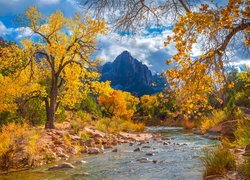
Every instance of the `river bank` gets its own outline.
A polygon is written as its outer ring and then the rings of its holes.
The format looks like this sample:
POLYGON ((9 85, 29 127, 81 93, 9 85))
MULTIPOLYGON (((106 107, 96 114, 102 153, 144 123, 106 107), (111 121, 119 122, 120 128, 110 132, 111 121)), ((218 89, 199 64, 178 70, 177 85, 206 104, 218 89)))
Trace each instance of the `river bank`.
MULTIPOLYGON (((25 171, 3 175, 2 177, 6 179, 35 179, 44 179, 45 177, 48 179, 133 179, 151 179, 155 178, 164 179, 184 179, 188 177, 192 179, 202 179, 203 172, 204 168, 200 159, 203 155, 203 149, 215 147, 216 141, 210 140, 194 134, 181 128, 169 127, 150 127, 147 134, 154 134, 151 138, 146 140, 134 134, 132 135, 139 138, 138 141, 132 140, 124 140, 123 143, 116 145, 109 149, 104 148, 103 153, 97 154, 83 154, 71 156, 68 160, 60 160, 54 163, 25 171), (56 168, 52 170, 47 170, 65 162, 70 163, 74 168, 56 168), (154 135, 157 131, 160 135, 154 135)), ((131 136, 130 132, 125 134, 131 136)))

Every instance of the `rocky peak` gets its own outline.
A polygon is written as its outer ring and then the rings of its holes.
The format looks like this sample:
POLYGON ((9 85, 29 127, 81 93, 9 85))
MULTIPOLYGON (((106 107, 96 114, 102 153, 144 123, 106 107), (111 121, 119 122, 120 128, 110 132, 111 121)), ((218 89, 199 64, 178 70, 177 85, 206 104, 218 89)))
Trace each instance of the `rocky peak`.
MULTIPOLYGON (((131 92, 132 94, 140 96, 146 94, 152 94, 162 89, 163 87, 159 88, 159 85, 158 87, 154 87, 151 85, 155 82, 155 78, 154 75, 153 77, 151 72, 146 65, 143 64, 132 56, 129 51, 123 51, 120 55, 119 54, 113 62, 109 62, 103 65, 102 70, 102 74, 101 81, 105 81, 107 80, 111 81, 111 85, 113 88, 131 92)), ((161 87, 164 83, 160 83, 161 87)), ((157 80, 159 81, 159 77, 157 80)))

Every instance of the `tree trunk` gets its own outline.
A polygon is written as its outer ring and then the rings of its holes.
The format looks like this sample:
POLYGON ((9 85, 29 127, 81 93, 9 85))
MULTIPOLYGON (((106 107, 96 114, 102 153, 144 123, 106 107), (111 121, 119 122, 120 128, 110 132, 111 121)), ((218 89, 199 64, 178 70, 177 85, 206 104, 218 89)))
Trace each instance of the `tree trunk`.
POLYGON ((58 92, 57 86, 57 82, 56 77, 52 77, 51 87, 51 91, 49 99, 50 99, 50 101, 46 103, 46 110, 47 118, 45 126, 46 129, 53 129, 55 128, 54 124, 55 118, 57 99, 57 90, 58 92))

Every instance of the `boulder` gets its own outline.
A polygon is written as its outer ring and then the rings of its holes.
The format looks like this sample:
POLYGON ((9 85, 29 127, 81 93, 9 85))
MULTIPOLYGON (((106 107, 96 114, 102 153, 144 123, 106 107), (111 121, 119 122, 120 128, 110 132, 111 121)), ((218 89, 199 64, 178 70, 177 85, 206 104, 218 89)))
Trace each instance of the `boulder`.
POLYGON ((75 166, 71 165, 73 164, 67 163, 66 162, 55 166, 53 166, 47 169, 50 171, 51 170, 64 169, 68 169, 75 168, 75 166))
POLYGON ((84 127, 84 130, 88 133, 95 137, 99 137, 104 138, 105 137, 105 133, 102 132, 98 130, 89 128, 88 127, 84 127))
POLYGON ((96 147, 87 147, 86 150, 87 154, 98 154, 104 152, 102 150, 96 147))
POLYGON ((235 140, 234 131, 236 130, 238 122, 237 120, 230 120, 232 121, 227 121, 221 124, 221 132, 222 136, 223 136, 227 138, 232 141, 235 140))
POLYGON ((144 146, 141 148, 151 148, 151 146, 144 146))
POLYGON ((111 151, 113 152, 118 152, 118 149, 116 148, 111 151))
POLYGON ((86 164, 88 162, 83 160, 79 160, 73 163, 76 165, 86 164))
POLYGON ((140 148, 136 148, 135 150, 134 148, 134 152, 140 152, 142 150, 140 148))
POLYGON ((136 161, 143 163, 151 162, 148 158, 144 157, 137 159, 136 161))
POLYGON ((145 154, 148 156, 152 156, 156 155, 152 152, 150 152, 145 154))

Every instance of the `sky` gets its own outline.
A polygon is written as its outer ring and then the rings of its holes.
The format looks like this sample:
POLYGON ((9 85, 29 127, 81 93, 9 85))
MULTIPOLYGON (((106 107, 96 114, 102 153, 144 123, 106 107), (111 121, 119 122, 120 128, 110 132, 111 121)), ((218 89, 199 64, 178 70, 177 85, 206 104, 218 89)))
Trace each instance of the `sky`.
MULTIPOLYGON (((174 44, 170 44, 168 47, 164 47, 164 42, 167 36, 172 34, 172 25, 163 29, 153 28, 147 30, 148 34, 140 35, 139 34, 129 38, 121 35, 115 32, 111 32, 106 35, 99 36, 98 39, 97 51, 95 55, 103 59, 104 62, 113 61, 122 51, 127 50, 131 53, 131 55, 149 67, 153 73, 161 72, 170 67, 165 64, 166 60, 176 53, 174 46, 174 44)), ((76 13, 83 13, 83 10, 75 0, 0 0, 0 36, 5 39, 18 42, 20 40, 25 37, 30 37, 31 33, 29 29, 25 27, 22 27, 16 23, 15 24, 16 15, 24 13, 27 8, 35 5, 38 9, 40 11, 47 16, 48 16, 57 10, 61 10, 66 17, 72 16, 76 13)), ((239 54, 235 56, 234 64, 240 64, 245 63, 250 64, 250 57, 242 56, 240 52, 239 54)), ((194 55, 199 54, 199 50, 194 47, 194 55)))

